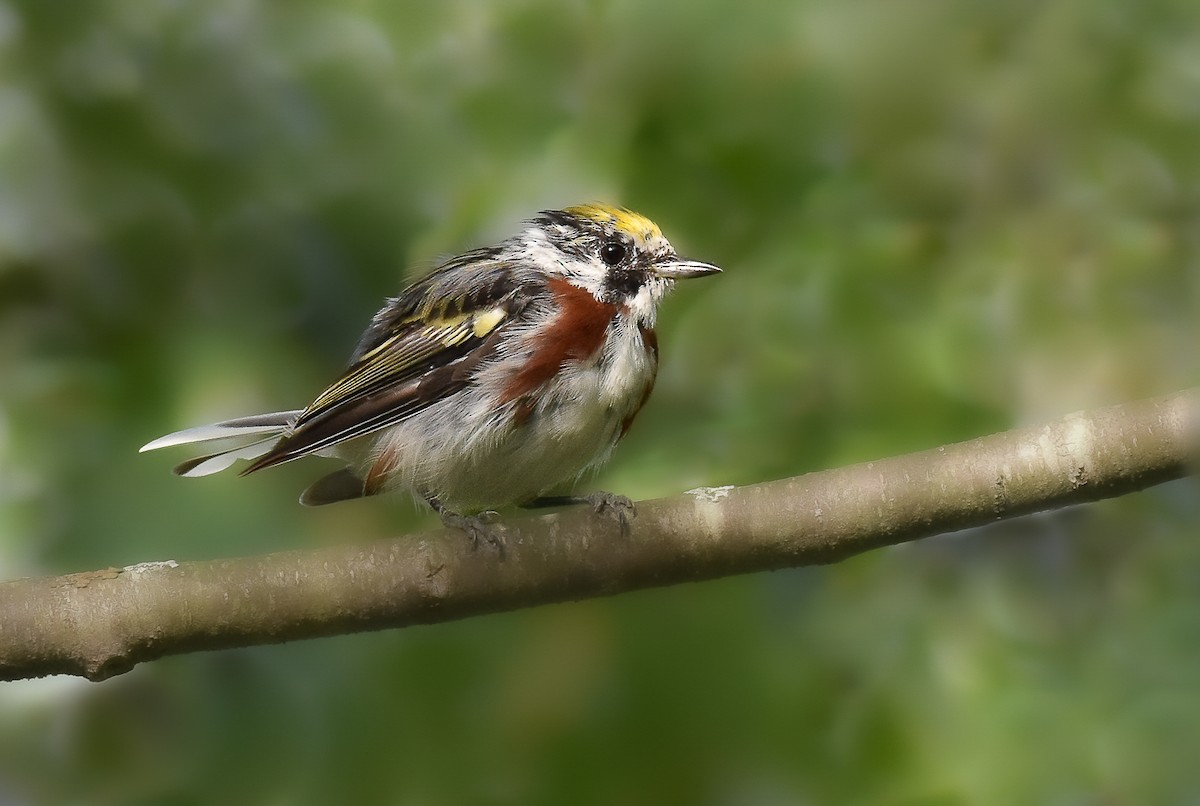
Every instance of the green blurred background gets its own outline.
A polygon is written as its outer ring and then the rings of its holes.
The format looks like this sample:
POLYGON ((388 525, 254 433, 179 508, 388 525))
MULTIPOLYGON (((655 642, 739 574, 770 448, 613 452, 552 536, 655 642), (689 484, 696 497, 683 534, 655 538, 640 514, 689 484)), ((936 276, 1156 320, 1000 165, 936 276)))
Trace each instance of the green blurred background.
MULTIPOLYGON (((1198 384, 1200 370, 1200 4, 1180 1, 808 0, 804 2, 444 2, 200 0, 0 1, 0 578, 368 541, 435 523, 399 498, 304 510, 294 498, 324 467, 318 459, 254 477, 179 481, 167 469, 184 455, 137 455, 137 446, 169 430, 220 418, 302 405, 341 369, 364 322, 402 282, 446 255, 506 235, 535 210, 597 199, 621 203, 654 217, 681 252, 725 266, 723 277, 680 287, 661 312, 664 365, 655 396, 597 486, 644 498, 704 485, 751 483, 903 452, 1198 384)), ((870 554, 832 567, 758 575, 414 629, 166 659, 99 685, 65 678, 0 685, 0 803, 1087 804, 1196 803, 1200 793, 1200 492, 1182 481, 1136 496, 870 554)))

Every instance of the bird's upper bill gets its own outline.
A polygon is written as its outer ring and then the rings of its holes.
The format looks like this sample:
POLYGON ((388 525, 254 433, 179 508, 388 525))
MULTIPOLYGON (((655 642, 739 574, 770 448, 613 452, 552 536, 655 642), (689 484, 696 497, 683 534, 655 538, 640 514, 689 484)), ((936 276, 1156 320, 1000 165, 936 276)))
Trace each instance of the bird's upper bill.
POLYGON ((678 258, 673 258, 663 262, 654 264, 652 268, 653 273, 659 277, 670 279, 682 279, 706 276, 722 272, 720 268, 714 265, 698 261, 687 260, 678 258))

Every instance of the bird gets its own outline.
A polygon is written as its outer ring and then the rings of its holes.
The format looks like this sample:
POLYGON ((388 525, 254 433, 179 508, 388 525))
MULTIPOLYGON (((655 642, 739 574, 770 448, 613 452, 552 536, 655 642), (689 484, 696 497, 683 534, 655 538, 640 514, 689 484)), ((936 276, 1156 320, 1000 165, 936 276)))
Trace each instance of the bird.
POLYGON ((551 494, 607 461, 651 393, 660 361, 655 327, 659 304, 677 281, 720 273, 714 264, 681 258, 653 221, 626 208, 591 202, 536 214, 513 237, 451 257, 384 303, 361 336, 344 372, 305 408, 237 418, 178 431, 146 443, 141 452, 183 445, 203 445, 210 452, 179 464, 173 471, 183 477, 206 476, 247 460, 242 476, 313 454, 341 459, 344 466, 312 483, 300 497, 301 504, 317 506, 389 492, 408 492, 432 507, 446 526, 464 531, 475 546, 485 540, 503 548, 493 527, 499 507, 588 503, 620 521, 624 532, 634 511, 630 499, 604 492, 581 496, 551 494))

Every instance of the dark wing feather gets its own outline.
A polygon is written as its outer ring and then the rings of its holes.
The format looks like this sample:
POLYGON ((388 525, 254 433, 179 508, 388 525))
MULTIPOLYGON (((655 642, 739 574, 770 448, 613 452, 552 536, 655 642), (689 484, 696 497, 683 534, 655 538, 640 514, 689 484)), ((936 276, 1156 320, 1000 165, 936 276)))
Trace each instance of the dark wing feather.
POLYGON ((409 288, 374 317, 343 375, 318 396, 275 447, 242 472, 248 473, 304 456, 393 425, 466 386, 478 365, 492 356, 503 332, 526 310, 528 300, 542 283, 536 274, 520 266, 487 258, 494 256, 486 249, 455 258, 409 288), (478 267, 466 268, 473 261, 478 267))
POLYGON ((358 343, 350 360, 351 365, 392 337, 401 326, 412 320, 434 316, 445 318, 470 310, 482 309, 510 296, 517 287, 535 281, 527 270, 499 258, 499 249, 485 248, 470 251, 452 258, 408 288, 377 313, 358 343))

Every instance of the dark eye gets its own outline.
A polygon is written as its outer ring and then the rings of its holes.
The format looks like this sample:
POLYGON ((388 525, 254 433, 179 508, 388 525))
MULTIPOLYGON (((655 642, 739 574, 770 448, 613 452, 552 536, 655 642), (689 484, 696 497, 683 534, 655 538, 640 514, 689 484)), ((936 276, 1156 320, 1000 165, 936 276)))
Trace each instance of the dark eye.
POLYGON ((627 246, 621 241, 614 240, 605 242, 600 249, 600 257, 603 262, 610 266, 615 266, 621 263, 625 258, 627 254, 627 246))

